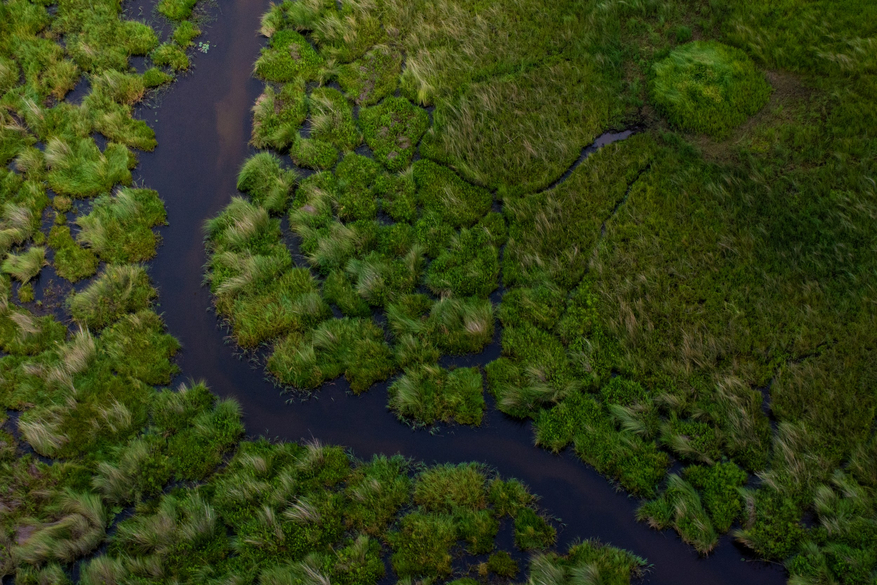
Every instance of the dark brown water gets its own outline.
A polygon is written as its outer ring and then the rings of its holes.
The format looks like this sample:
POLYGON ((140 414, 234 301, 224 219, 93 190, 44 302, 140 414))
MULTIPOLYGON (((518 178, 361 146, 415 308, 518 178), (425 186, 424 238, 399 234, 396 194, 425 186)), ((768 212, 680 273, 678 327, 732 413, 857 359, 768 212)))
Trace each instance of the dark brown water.
MULTIPOLYGON (((264 41, 257 33, 260 15, 268 8, 268 0, 219 0, 219 17, 200 40, 210 41, 209 54, 196 53, 194 73, 176 83, 156 111, 146 110, 143 115, 156 129, 159 146, 155 152, 142 155, 137 181, 158 190, 166 202, 170 225, 161 231, 164 241, 150 272, 160 288, 163 312, 171 332, 184 343, 179 363, 186 379, 205 380, 218 395, 236 398, 242 405, 248 433, 292 440, 315 437, 322 441, 349 446, 361 458, 376 453, 399 453, 428 462, 480 460, 494 466, 502 475, 520 478, 542 497, 543 507, 566 523, 560 535, 561 546, 577 538, 595 538, 628 549, 654 563, 645 582, 668 584, 780 584, 786 577, 778 566, 740 560, 748 555, 726 537, 710 558, 702 559, 672 532, 657 532, 633 520, 637 501, 613 489, 611 484, 568 452, 557 456, 533 446, 531 425, 510 419, 490 407, 481 428, 449 427, 434 434, 409 429, 386 410, 386 385, 378 385, 359 398, 348 394, 344 380, 326 385, 313 400, 289 403, 264 376, 262 369, 239 359, 212 312, 209 291, 201 286, 205 257, 201 227, 204 220, 220 212, 235 192, 236 172, 249 153, 250 109, 262 86, 251 77, 252 65, 264 41)), ((499 350, 493 344, 477 361, 481 363, 499 350)))

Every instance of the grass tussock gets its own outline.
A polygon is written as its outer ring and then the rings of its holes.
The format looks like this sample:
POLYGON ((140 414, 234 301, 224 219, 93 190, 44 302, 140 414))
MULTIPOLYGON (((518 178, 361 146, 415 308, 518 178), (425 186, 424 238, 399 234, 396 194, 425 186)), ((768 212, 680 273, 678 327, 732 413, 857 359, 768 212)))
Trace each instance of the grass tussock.
POLYGON ((94 281, 85 289, 69 298, 68 305, 71 314, 76 321, 93 329, 98 329, 110 324, 124 315, 149 306, 151 302, 157 295, 157 291, 153 288, 143 267, 136 265, 108 265, 94 281))
POLYGON ((412 420, 418 424, 426 425, 454 420, 460 424, 479 425, 483 416, 484 406, 482 380, 480 372, 474 368, 461 368, 449 371, 437 366, 424 365, 409 370, 390 386, 388 406, 403 420, 412 420))
POLYGON ((122 188, 112 196, 102 196, 96 199, 90 213, 77 219, 80 230, 77 239, 88 246, 102 260, 109 263, 122 264, 145 261, 154 257, 160 238, 151 228, 167 223, 165 207, 155 190, 122 188))

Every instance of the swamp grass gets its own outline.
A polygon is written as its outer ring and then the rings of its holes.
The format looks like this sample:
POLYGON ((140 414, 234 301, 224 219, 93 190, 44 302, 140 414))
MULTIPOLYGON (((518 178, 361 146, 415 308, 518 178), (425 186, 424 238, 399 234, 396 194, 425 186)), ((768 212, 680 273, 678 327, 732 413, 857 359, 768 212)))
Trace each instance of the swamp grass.
MULTIPOLYGON (((297 84, 339 82, 348 102, 323 86, 308 115, 318 115, 317 138, 292 137, 292 161, 325 170, 300 182, 290 204, 289 221, 325 301, 350 318, 368 319, 371 311, 383 312, 401 396, 397 410, 436 413, 424 375, 442 354, 476 352, 492 338, 494 311, 502 324, 502 357, 486 366, 488 388, 505 414, 535 420, 536 443, 554 450, 567 448, 629 491, 647 499, 640 515, 656 526, 673 528, 705 555, 727 530, 765 559, 785 560, 795 582, 865 581, 875 566, 870 538, 802 524, 835 485, 834 471, 847 468, 854 478, 843 487, 868 499, 874 484, 874 347, 872 239, 875 88, 873 6, 864 1, 751 6, 732 0, 690 6, 682 2, 522 3, 474 7, 449 0, 437 3, 385 1, 378 12, 359 4, 343 13, 321 2, 288 3, 271 9, 262 24, 271 40, 261 64, 274 59, 297 84), (389 125, 373 125, 369 118, 425 104, 436 106, 413 165, 386 166, 387 141, 400 141, 389 125), (406 57, 397 95, 369 104, 368 83, 393 88, 369 68, 385 45, 373 25, 378 18, 406 57), (639 135, 592 153, 564 176, 595 135, 633 122, 647 126, 639 135), (273 47, 303 43, 297 35, 309 36, 317 49, 292 64, 273 47), (358 144, 357 127, 376 161, 341 152, 358 144), (502 277, 505 292, 497 309, 486 301, 502 277), (762 487, 739 494, 751 474, 761 477, 762 487), (675 460, 688 465, 680 476, 666 474, 675 460)), ((280 231, 271 226, 246 246, 249 254, 281 260, 268 241, 280 231)), ((297 336, 286 359, 315 363, 297 336)), ((873 511, 855 507, 855 521, 871 527, 873 511)), ((208 236, 218 262, 226 253, 208 236)))

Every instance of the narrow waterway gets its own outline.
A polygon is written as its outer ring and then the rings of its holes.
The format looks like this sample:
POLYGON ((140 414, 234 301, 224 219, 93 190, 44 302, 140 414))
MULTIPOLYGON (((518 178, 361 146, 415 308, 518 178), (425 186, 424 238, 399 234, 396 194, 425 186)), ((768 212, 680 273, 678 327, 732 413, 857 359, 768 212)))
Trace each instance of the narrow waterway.
POLYGON ((349 446, 361 458, 376 453, 399 453, 428 462, 479 460, 495 467, 502 475, 520 478, 543 497, 542 506, 566 523, 559 537, 561 548, 576 538, 597 538, 645 557, 654 565, 644 582, 668 584, 763 584, 784 582, 785 574, 779 566, 740 560, 748 555, 726 537, 709 559, 701 559, 671 531, 659 533, 633 520, 637 501, 626 496, 567 451, 558 456, 533 446, 531 425, 507 418, 490 406, 481 428, 444 427, 437 433, 410 430, 386 410, 386 384, 376 386, 360 398, 349 395, 343 379, 323 388, 314 400, 289 402, 264 376, 263 369, 238 358, 235 345, 227 339, 210 307, 210 293, 202 286, 204 258, 202 222, 218 213, 235 193, 236 172, 249 152, 250 108, 261 90, 261 83, 251 78, 252 65, 264 41, 257 33, 260 15, 269 7, 268 0, 218 0, 218 17, 201 39, 210 43, 209 53, 194 58, 195 71, 177 83, 162 99, 161 108, 143 113, 156 130, 159 146, 153 153, 142 154, 137 182, 158 190, 167 206, 170 225, 160 230, 164 241, 150 271, 160 290, 161 308, 170 330, 184 344, 179 361, 183 374, 176 382, 204 379, 218 395, 236 398, 241 403, 248 433, 291 440, 315 437, 324 442, 349 446))

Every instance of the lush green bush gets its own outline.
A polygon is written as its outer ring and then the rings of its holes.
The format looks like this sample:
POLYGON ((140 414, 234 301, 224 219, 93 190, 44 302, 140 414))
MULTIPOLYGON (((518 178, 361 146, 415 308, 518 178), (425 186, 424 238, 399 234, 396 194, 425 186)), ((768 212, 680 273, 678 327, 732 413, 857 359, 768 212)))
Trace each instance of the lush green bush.
POLYGON ((766 104, 771 92, 771 87, 746 54, 738 49, 713 41, 695 41, 676 48, 665 59, 654 64, 654 76, 651 83, 651 94, 656 104, 673 124, 683 129, 709 134, 722 139, 748 118, 756 113, 766 104))

